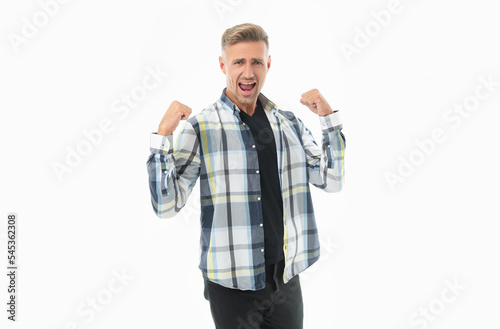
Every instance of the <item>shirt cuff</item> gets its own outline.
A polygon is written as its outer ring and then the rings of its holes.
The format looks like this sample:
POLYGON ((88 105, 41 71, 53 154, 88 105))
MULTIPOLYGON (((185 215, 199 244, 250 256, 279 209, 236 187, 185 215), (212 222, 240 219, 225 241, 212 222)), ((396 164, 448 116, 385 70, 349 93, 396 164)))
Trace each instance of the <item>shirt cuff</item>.
POLYGON ((167 155, 171 153, 173 153, 173 136, 171 135, 166 136, 160 135, 156 133, 152 133, 150 137, 150 149, 152 153, 155 153, 163 155, 167 155))
POLYGON ((329 132, 340 129, 342 128, 342 124, 340 114, 338 111, 329 115, 323 116, 319 116, 322 131, 325 132, 329 132))

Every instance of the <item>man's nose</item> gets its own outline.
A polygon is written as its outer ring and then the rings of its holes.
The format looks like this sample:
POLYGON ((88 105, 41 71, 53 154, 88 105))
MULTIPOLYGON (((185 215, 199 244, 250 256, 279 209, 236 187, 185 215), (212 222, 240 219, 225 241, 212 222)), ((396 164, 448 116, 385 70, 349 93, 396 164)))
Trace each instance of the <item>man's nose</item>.
POLYGON ((253 69, 251 64, 250 63, 245 65, 244 72, 243 71, 244 78, 248 79, 252 79, 254 78, 254 74, 253 69))

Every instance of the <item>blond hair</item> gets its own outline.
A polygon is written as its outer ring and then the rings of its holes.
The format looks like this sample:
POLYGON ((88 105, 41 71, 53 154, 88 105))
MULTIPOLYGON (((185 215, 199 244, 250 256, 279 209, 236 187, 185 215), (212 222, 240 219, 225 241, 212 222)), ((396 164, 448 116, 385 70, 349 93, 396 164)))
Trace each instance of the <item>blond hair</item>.
POLYGON ((222 36, 221 41, 221 47, 224 52, 228 45, 235 44, 241 42, 264 41, 266 45, 267 49, 269 49, 269 43, 267 34, 261 26, 255 24, 249 23, 245 23, 243 24, 237 25, 227 29, 222 36))

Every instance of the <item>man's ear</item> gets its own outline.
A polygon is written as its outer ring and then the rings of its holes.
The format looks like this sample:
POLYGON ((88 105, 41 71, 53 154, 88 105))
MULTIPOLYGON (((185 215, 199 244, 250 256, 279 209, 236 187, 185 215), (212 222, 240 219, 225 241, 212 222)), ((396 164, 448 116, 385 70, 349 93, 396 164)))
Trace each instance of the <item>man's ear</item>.
POLYGON ((268 58, 267 66, 267 70, 269 70, 271 66, 271 55, 269 55, 268 58))
POLYGON ((226 74, 226 70, 224 60, 222 56, 219 56, 219 62, 221 70, 224 74, 226 74))

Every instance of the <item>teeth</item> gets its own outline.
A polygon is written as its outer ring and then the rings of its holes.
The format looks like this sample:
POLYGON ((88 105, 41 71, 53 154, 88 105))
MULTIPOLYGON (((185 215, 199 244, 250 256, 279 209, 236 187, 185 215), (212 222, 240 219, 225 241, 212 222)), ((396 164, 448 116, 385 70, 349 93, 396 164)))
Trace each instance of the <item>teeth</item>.
POLYGON ((246 85, 251 85, 256 84, 254 82, 252 83, 240 83, 246 85))

